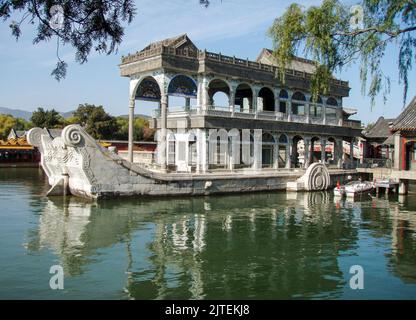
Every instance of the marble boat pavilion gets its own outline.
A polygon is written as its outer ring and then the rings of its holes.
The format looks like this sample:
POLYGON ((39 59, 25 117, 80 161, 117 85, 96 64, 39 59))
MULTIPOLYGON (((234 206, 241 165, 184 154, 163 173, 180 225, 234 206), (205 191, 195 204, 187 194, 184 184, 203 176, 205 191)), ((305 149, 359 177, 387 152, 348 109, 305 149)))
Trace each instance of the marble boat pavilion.
POLYGON ((309 87, 315 65, 312 61, 296 57, 285 71, 285 85, 280 82, 277 75, 277 67, 271 51, 263 48, 256 61, 233 57, 198 49, 185 34, 153 43, 138 52, 123 57, 120 66, 121 75, 130 79, 129 138, 128 161, 133 162, 133 125, 136 101, 141 100, 159 103, 150 124, 158 133, 158 162, 154 167, 163 172, 168 171, 205 173, 213 169, 233 170, 238 168, 271 169, 307 168, 312 162, 321 162, 339 168, 346 162, 351 168, 353 157, 347 160, 343 150, 343 140, 350 143, 350 156, 353 152, 355 138, 361 135, 361 121, 348 119, 356 110, 343 107, 343 98, 348 97, 350 88, 348 82, 332 78, 328 96, 319 96, 315 103, 312 99, 309 87), (250 130, 252 137, 255 130, 261 129, 261 152, 253 152, 254 159, 251 165, 241 165, 241 150, 236 151, 227 137, 236 135, 240 138, 244 129, 250 130), (180 107, 169 105, 169 96, 183 97, 185 102, 180 107), (226 94, 228 101, 222 105, 216 102, 218 93, 226 94), (209 148, 213 148, 214 160, 208 158, 209 148), (217 146, 208 143, 213 139, 219 140, 217 146))

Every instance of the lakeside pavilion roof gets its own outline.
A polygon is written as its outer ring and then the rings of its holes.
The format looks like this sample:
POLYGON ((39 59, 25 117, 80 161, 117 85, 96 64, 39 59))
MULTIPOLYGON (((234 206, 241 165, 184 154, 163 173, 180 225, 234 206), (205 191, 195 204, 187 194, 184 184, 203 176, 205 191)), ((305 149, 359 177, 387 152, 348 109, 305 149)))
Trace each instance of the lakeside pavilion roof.
MULTIPOLYGON (((311 74, 315 72, 316 68, 316 64, 314 61, 307 59, 295 56, 293 56, 292 60, 289 65, 287 69, 292 69, 298 71, 309 73, 311 74)), ((263 48, 256 60, 256 62, 276 66, 277 68, 277 62, 274 56, 273 57, 273 52, 271 49, 263 48)))
MULTIPOLYGON (((262 83, 272 86, 283 86, 278 79, 278 68, 274 62, 270 59, 272 51, 268 49, 263 49, 256 61, 229 56, 198 49, 185 33, 178 36, 151 43, 141 50, 123 57, 120 66, 121 76, 132 77, 142 74, 161 70, 175 73, 202 74, 209 74, 222 77, 233 78, 262 83)), ((315 62, 295 56, 290 66, 285 71, 286 77, 285 87, 309 91, 311 78, 315 68, 315 62)), ((330 82, 330 94, 339 97, 345 97, 349 96, 349 82, 333 78, 330 82)))
POLYGON ((31 144, 30 146, 26 139, 26 136, 23 137, 17 138, 11 138, 6 141, 0 140, 0 149, 9 149, 20 150, 33 150, 34 148, 31 144))
POLYGON ((396 119, 392 127, 392 131, 416 131, 416 95, 409 104, 396 119))
POLYGON ((382 116, 378 118, 378 119, 372 128, 363 135, 367 138, 375 138, 386 139, 392 135, 391 130, 391 125, 394 123, 395 119, 387 119, 382 116))

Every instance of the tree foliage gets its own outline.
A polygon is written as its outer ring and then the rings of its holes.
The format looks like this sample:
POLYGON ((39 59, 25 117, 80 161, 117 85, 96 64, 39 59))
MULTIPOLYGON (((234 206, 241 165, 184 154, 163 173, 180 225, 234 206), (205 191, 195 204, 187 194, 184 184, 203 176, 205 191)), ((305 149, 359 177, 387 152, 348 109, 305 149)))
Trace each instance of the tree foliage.
POLYGON ((24 21, 29 21, 30 24, 37 24, 37 31, 33 40, 34 44, 50 41, 55 36, 57 40, 57 56, 58 60, 56 68, 51 73, 58 81, 66 76, 67 63, 59 58, 59 44, 72 46, 76 51, 75 60, 81 64, 86 62, 92 49, 100 53, 110 54, 116 51, 123 38, 124 30, 123 23, 131 23, 136 11, 133 0, 58 0, 54 1, 44 0, 20 0, 18 1, 2 1, 0 5, 0 16, 4 21, 9 20, 14 12, 21 12, 21 21, 10 21, 11 34, 18 39, 21 35, 21 26, 24 21), (54 11, 55 5, 60 5, 64 12, 54 11), (62 18, 54 24, 54 19, 62 18))
POLYGON ((42 128, 62 128, 64 124, 64 119, 55 109, 49 110, 45 110, 41 107, 34 111, 30 119, 34 126, 42 128))
POLYGON ((274 43, 274 52, 279 68, 279 78, 284 82, 284 71, 298 51, 303 51, 304 55, 317 62, 316 68, 311 81, 311 88, 314 99, 319 93, 326 94, 329 90, 329 82, 333 73, 341 71, 345 67, 356 61, 360 61, 360 75, 362 86, 362 92, 370 97, 373 106, 375 102, 375 97, 382 93, 385 101, 390 89, 390 75, 385 74, 381 65, 384 55, 390 44, 399 45, 399 53, 397 61, 399 78, 403 86, 403 104, 406 100, 409 85, 408 76, 415 59, 416 1, 412 0, 361 0, 360 6, 348 7, 337 0, 324 0, 321 6, 313 6, 306 9, 297 4, 290 5, 284 14, 276 19, 268 32, 274 43))
MULTIPOLYGON (((68 64, 59 57, 59 45, 71 45, 76 51, 75 58, 78 63, 82 64, 86 62, 92 50, 109 55, 116 52, 123 38, 125 25, 131 23, 136 14, 136 7, 133 0, 57 0, 53 1, 47 0, 7 0, 0 2, 0 19, 7 22, 13 16, 21 13, 20 21, 11 20, 9 25, 12 35, 18 40, 22 33, 21 26, 26 21, 33 25, 37 24, 37 31, 32 43, 36 44, 49 41, 56 36, 57 46, 57 65, 51 73, 58 81, 66 77, 68 64), (58 11, 56 6, 60 6, 58 11)), ((209 6, 209 0, 200 0, 200 5, 209 6)))
POLYGON ((79 124, 84 127, 86 131, 96 139, 107 139, 112 137, 118 128, 115 118, 106 113, 102 106, 98 106, 87 104, 80 104, 73 115, 74 120, 79 124))
POLYGON ((25 120, 20 118, 16 118, 11 115, 0 114, 0 139, 5 140, 6 140, 9 133, 10 133, 11 129, 20 130, 28 130, 31 126, 29 122, 25 120))
MULTIPOLYGON (((149 128, 149 122, 145 119, 141 117, 136 117, 134 123, 134 134, 133 139, 136 141, 154 141, 154 130, 149 128)), ((122 140, 128 140, 128 118, 122 117, 117 117, 116 122, 117 120, 118 129, 116 133, 114 134, 113 139, 122 140)))

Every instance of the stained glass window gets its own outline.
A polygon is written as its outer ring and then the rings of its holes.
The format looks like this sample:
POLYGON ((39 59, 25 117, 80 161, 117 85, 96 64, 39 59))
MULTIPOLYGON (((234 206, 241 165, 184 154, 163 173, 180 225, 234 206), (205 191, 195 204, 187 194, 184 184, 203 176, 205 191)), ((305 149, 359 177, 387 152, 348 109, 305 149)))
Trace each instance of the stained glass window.
POLYGON ((282 99, 286 99, 288 98, 288 94, 286 90, 281 90, 279 94, 279 97, 282 99))
POLYGON ((281 135, 280 135, 279 139, 279 143, 281 143, 286 144, 288 141, 287 136, 283 134, 281 135))
POLYGON ((327 99, 327 105, 336 106, 338 106, 337 100, 335 98, 331 97, 327 99))
POLYGON ((189 97, 196 97, 197 95, 197 87, 194 81, 190 78, 186 76, 182 75, 178 75, 173 78, 170 82, 168 89, 168 94, 171 95, 189 97))
POLYGON ((151 78, 147 78, 142 81, 139 86, 136 93, 136 99, 154 101, 160 101, 161 97, 160 89, 158 84, 155 80, 151 78))

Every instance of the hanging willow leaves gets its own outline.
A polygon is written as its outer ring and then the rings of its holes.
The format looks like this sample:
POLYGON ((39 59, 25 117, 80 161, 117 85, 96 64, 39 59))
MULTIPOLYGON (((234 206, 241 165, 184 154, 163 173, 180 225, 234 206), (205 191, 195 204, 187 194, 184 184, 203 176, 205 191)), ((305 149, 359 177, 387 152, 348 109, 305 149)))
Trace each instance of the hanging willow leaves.
POLYGON ((276 19, 268 31, 268 35, 272 38, 274 46, 274 55, 277 61, 280 79, 284 82, 284 70, 290 63, 295 55, 302 54, 316 62, 316 70, 312 77, 311 86, 312 95, 316 98, 320 94, 326 94, 329 89, 329 83, 333 74, 340 71, 354 62, 360 62, 360 76, 362 87, 362 92, 370 97, 373 106, 378 95, 382 94, 385 100, 390 90, 390 75, 384 73, 381 64, 386 51, 390 45, 396 45, 400 48, 397 63, 400 81, 403 85, 403 105, 406 101, 409 84, 408 78, 410 71, 415 60, 416 0, 362 0, 359 4, 352 7, 345 6, 339 0, 324 0, 321 6, 313 6, 306 9, 298 4, 293 4, 289 6, 284 14, 276 19))

